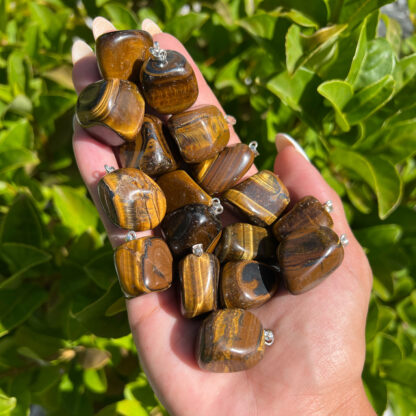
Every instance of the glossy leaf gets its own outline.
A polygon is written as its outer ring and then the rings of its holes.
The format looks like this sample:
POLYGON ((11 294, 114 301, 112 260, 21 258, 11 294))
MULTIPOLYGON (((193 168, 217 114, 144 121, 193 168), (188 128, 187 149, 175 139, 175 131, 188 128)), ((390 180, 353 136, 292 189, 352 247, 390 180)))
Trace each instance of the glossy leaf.
POLYGON ((141 406, 139 402, 131 400, 123 400, 116 403, 107 406, 99 411, 95 416, 115 416, 113 415, 122 416, 128 416, 132 415, 143 416, 148 416, 147 411, 141 406))
POLYGON ((182 16, 178 16, 173 20, 165 27, 165 31, 173 35, 183 42, 185 42, 191 36, 194 31, 199 29, 208 20, 208 15, 204 13, 197 13, 191 12, 182 16))
POLYGON ((4 173, 8 171, 13 170, 22 166, 35 165, 39 163, 39 160, 36 154, 24 148, 12 149, 4 150, 0 150, 0 173, 4 173))

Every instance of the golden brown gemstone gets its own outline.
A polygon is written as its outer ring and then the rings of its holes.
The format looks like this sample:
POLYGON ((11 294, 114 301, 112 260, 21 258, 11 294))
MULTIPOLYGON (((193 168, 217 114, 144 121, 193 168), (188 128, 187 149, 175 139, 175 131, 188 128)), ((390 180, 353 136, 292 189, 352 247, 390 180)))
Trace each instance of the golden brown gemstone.
POLYGON ((153 44, 152 36, 148 32, 140 30, 122 30, 105 33, 96 39, 96 53, 98 66, 103 78, 114 78, 128 80, 135 83, 139 82, 140 70, 144 61, 150 57, 149 49, 153 44))
POLYGON ((258 307, 271 299, 278 287, 278 272, 276 268, 254 261, 233 261, 225 264, 222 269, 221 276, 221 298, 224 306, 228 308, 237 308, 246 309, 258 307))
POLYGON ((178 52, 168 49, 165 62, 151 56, 143 65, 140 74, 140 78, 143 94, 148 104, 160 114, 174 114, 183 111, 188 108, 196 101, 198 94, 198 86, 194 71, 183 55, 178 52))
POLYGON ((128 81, 116 79, 110 79, 108 80, 101 80, 87 86, 80 94, 77 101, 76 114, 80 125, 85 128, 96 138, 112 146, 116 146, 120 145, 126 141, 131 141, 136 138, 141 128, 144 114, 145 103, 136 85, 128 81))
POLYGON ((186 205, 193 204, 197 204, 212 205, 212 199, 188 174, 183 170, 177 170, 163 175, 156 181, 165 194, 167 204, 167 214, 186 205))
POLYGON ((166 200, 162 191, 159 187, 151 178, 141 171, 133 168, 121 168, 105 175, 98 183, 98 194, 104 210, 112 222, 121 228, 138 231, 150 230, 156 227, 162 220, 166 211, 166 200))
POLYGON ((222 113, 213 105, 197 107, 182 113, 173 115, 168 121, 168 127, 173 137, 177 143, 181 154, 185 162, 190 163, 197 163, 213 157, 227 145, 230 135, 228 125, 222 113))
POLYGON ((245 223, 236 223, 223 228, 222 236, 216 248, 215 253, 218 257, 220 262, 243 260, 276 260, 276 243, 272 237, 265 228, 245 223))
POLYGON ((308 291, 320 283, 341 264, 344 254, 343 247, 337 234, 331 229, 327 227, 319 227, 314 229, 305 229, 296 231, 289 234, 280 244, 278 248, 278 258, 282 276, 289 291, 294 294, 299 294, 308 291))
POLYGON ((167 242, 174 256, 182 257, 190 252, 192 247, 196 244, 202 244, 204 252, 210 247, 214 250, 213 243, 218 240, 218 235, 221 231, 222 226, 221 222, 213 213, 211 208, 206 205, 195 204, 193 205, 187 205, 166 215, 161 225, 163 231, 167 242))
POLYGON ((127 297, 134 297, 142 294, 166 290, 171 286, 172 280, 172 267, 173 259, 169 249, 163 239, 155 237, 145 237, 129 241, 116 248, 114 256, 115 264, 117 273, 122 290, 127 297))
POLYGON ((314 196, 306 196, 296 203, 291 210, 282 217, 274 224, 272 229, 275 236, 278 240, 282 240, 287 237, 290 233, 300 229, 313 228, 321 226, 325 226, 330 228, 334 225, 331 217, 322 204, 314 196))
POLYGON ((202 253, 202 255, 190 254, 181 260, 179 264, 179 273, 181 289, 181 313, 187 318, 192 318, 201 314, 217 309, 217 296, 219 277, 219 270, 220 268, 218 260, 213 254, 206 253, 202 253))
POLYGON ((233 146, 226 147, 213 158, 204 161, 198 164, 193 167, 194 176, 197 182, 210 194, 218 194, 223 192, 236 184, 244 175, 249 169, 253 163, 255 154, 247 144, 239 143, 233 146))
POLYGON ((255 224, 263 226, 271 225, 284 210, 289 203, 289 194, 287 189, 277 175, 267 170, 261 171, 224 193, 224 198, 235 206, 255 224))
POLYGON ((245 370, 254 366, 263 358, 265 346, 265 340, 263 326, 259 320, 255 315, 248 311, 240 309, 226 309, 213 312, 204 320, 198 334, 196 349, 196 356, 199 367, 206 370, 214 372, 232 372, 245 370))
POLYGON ((119 149, 119 158, 122 167, 133 167, 141 170, 150 176, 157 176, 173 170, 177 168, 177 164, 170 150, 163 132, 163 125, 160 119, 153 115, 145 114, 140 132, 137 137, 133 142, 125 142, 119 149))

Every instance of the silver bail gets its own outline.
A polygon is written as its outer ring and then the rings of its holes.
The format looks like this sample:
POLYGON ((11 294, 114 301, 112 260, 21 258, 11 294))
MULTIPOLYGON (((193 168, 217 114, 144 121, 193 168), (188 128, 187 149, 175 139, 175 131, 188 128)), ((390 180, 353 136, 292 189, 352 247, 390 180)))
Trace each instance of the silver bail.
POLYGON ((347 246, 349 243, 349 241, 346 234, 342 234, 340 237, 340 242, 343 247, 347 246))
POLYGON ((224 209, 221 203, 219 198, 213 198, 212 201, 212 205, 210 209, 213 214, 215 215, 219 215, 223 213, 224 209))
POLYGON ((158 61, 160 66, 164 66, 167 62, 167 54, 166 50, 160 48, 159 43, 160 42, 155 41, 153 46, 149 48, 150 53, 152 54, 154 58, 158 61))
POLYGON ((198 257, 201 257, 203 254, 203 244, 196 244, 192 246, 192 253, 198 257))
POLYGON ((107 173, 110 173, 116 170, 113 166, 110 166, 106 164, 105 163, 104 168, 107 173))
POLYGON ((248 145, 249 147, 252 151, 254 153, 255 157, 259 155, 259 153, 257 149, 258 147, 258 142, 256 141, 251 141, 248 145))
POLYGON ((129 231, 126 236, 125 238, 126 242, 128 242, 136 239, 136 233, 133 231, 129 231))
POLYGON ((333 203, 331 200, 326 201, 323 205, 324 209, 329 213, 331 213, 332 212, 334 208, 333 203))
POLYGON ((266 329, 264 330, 265 344, 267 346, 271 346, 274 342, 274 334, 271 329, 266 329))

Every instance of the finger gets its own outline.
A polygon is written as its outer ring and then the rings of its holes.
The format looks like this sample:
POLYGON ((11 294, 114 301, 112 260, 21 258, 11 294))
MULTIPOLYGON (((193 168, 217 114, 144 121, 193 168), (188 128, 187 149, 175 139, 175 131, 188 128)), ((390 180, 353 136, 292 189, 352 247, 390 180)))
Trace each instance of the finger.
POLYGON ((73 69, 72 76, 74 87, 78 95, 87 85, 88 85, 102 78, 98 69, 96 58, 94 53, 90 46, 84 40, 78 40, 73 44, 72 51, 72 55, 73 69))
POLYGON ((117 30, 113 24, 111 22, 104 18, 100 16, 98 16, 93 20, 92 27, 93 35, 95 40, 100 36, 105 33, 112 32, 117 30))
MULTIPOLYGON (((80 173, 98 210, 101 219, 107 232, 110 242, 114 248, 125 242, 126 235, 129 231, 120 228, 111 223, 108 218, 103 209, 99 199, 97 188, 98 183, 102 177, 106 174, 104 167, 106 165, 118 168, 117 160, 111 147, 97 141, 90 136, 85 130, 80 127, 78 123, 74 123, 74 128, 73 147, 74 153, 80 173)), ((137 238, 147 235, 150 235, 152 231, 136 233, 137 238)))

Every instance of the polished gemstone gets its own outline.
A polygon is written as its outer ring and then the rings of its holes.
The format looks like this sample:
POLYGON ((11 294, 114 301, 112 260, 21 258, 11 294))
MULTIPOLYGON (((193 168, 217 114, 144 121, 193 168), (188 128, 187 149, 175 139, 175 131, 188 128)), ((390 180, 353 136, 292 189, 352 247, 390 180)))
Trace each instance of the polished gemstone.
POLYGON ((215 255, 206 253, 202 253, 201 255, 189 254, 180 261, 179 266, 179 273, 181 292, 181 313, 187 318, 191 318, 211 311, 217 309, 217 300, 219 276, 220 267, 219 262, 215 255))
POLYGON ((156 181, 165 194, 167 204, 167 212, 169 213, 186 205, 193 204, 197 204, 212 205, 212 198, 183 170, 177 170, 163 175, 156 181))
POLYGON ((143 65, 141 70, 140 77, 143 94, 148 104, 160 114, 173 114, 178 113, 187 109, 194 103, 198 96, 198 86, 194 71, 183 55, 178 52, 171 50, 166 50, 166 60, 162 61, 154 57, 150 57, 143 65))
POLYGON ((122 290, 126 297, 134 297, 142 294, 166 290, 171 286, 172 280, 172 266, 173 258, 167 245, 161 238, 153 237, 145 237, 129 241, 116 248, 114 256, 115 264, 117 273, 122 290))
POLYGON ((98 194, 104 210, 112 223, 122 228, 131 230, 140 231, 149 230, 155 228, 162 220, 166 211, 166 200, 162 191, 159 187, 151 178, 141 171, 133 168, 121 168, 105 175, 98 183, 98 194))
POLYGON ((193 173, 196 180, 210 195, 221 193, 237 184, 238 182, 250 168, 254 161, 255 153, 249 146, 243 143, 239 143, 230 147, 226 147, 213 158, 201 162, 193 167, 193 173))
POLYGON ((276 259, 276 242, 265 228, 246 223, 235 223, 224 228, 221 238, 216 248, 215 253, 218 257, 220 262, 244 260, 261 260, 268 261, 276 259))
POLYGON ((204 320, 198 334, 196 349, 196 356, 199 367, 212 372, 231 372, 247 370, 255 365, 263 358, 265 346, 265 340, 263 326, 259 320, 255 315, 248 311, 240 309, 226 309, 213 312, 204 320))
POLYGON ((196 244, 203 244, 203 251, 210 252, 215 248, 215 243, 218 242, 222 226, 221 222, 214 214, 210 206, 198 204, 187 205, 172 212, 166 215, 161 225, 163 231, 167 242, 174 256, 181 257, 191 252, 192 247, 196 244))
POLYGON ((311 229, 303 229, 290 233, 280 244, 278 248, 278 256, 281 273, 287 288, 292 294, 299 294, 308 291, 320 283, 336 269, 342 262, 344 254, 343 247, 337 234, 331 229, 327 227, 318 227, 311 229))
POLYGON ((82 127, 87 128, 90 133, 96 138, 112 146, 118 146, 127 141, 133 141, 139 133, 142 125, 145 105, 144 101, 136 85, 128 81, 116 79, 110 79, 108 80, 101 80, 87 86, 79 95, 76 108, 77 119, 82 127))
POLYGON ((285 209, 290 200, 288 190, 276 174, 266 170, 262 170, 224 193, 223 197, 245 215, 254 223, 258 225, 265 226, 271 225, 285 209))
POLYGON ((122 167, 133 167, 141 170, 150 176, 158 176, 177 168, 177 164, 173 156, 163 132, 163 125, 160 119, 153 115, 145 114, 143 119, 143 123, 140 132, 134 141, 124 143, 119 149, 119 159, 122 167))
POLYGON ((180 152, 185 162, 190 163, 197 163, 213 157, 227 145, 230 135, 228 125, 222 113, 213 105, 195 107, 195 108, 172 116, 168 121, 168 127, 172 136, 176 140, 180 152))
POLYGON ((306 196, 296 203, 290 211, 283 216, 274 224, 272 229, 275 236, 278 240, 282 240, 288 236, 291 233, 298 230, 302 230, 308 228, 315 228, 321 226, 325 226, 330 228, 334 225, 331 216, 325 209, 324 205, 318 201, 314 196, 306 196))
POLYGON ((221 273, 221 281, 220 285, 221 297, 224 306, 228 308, 235 308, 248 309, 257 307, 262 305, 272 298, 278 287, 278 282, 279 276, 277 268, 251 260, 246 260, 242 261, 237 261, 227 262, 223 267, 221 273))
POLYGON ((119 30, 105 33, 98 37, 96 41, 96 53, 98 66, 104 79, 114 78, 128 80, 135 83, 139 82, 140 70, 144 61, 150 57, 149 49, 153 44, 152 36, 148 32, 140 30, 119 30))

